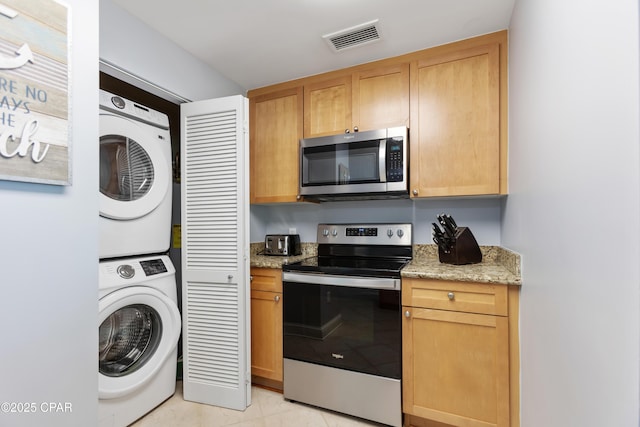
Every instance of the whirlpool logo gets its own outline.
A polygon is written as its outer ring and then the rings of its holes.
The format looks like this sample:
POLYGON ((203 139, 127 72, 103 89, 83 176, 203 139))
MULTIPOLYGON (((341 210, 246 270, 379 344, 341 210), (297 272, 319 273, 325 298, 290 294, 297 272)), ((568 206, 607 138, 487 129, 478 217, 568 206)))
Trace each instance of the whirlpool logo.
POLYGON ((332 357, 336 359, 344 359, 344 356, 342 354, 332 353, 332 357))

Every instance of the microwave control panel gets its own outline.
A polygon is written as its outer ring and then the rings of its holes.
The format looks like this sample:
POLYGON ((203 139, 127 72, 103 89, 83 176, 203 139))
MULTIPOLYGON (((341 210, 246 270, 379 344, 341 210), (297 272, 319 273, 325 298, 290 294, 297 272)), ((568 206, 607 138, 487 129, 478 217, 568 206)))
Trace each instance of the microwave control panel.
POLYGON ((402 140, 398 141, 393 138, 388 138, 386 145, 386 178, 387 182, 400 182, 404 180, 403 171, 403 160, 404 156, 402 140))

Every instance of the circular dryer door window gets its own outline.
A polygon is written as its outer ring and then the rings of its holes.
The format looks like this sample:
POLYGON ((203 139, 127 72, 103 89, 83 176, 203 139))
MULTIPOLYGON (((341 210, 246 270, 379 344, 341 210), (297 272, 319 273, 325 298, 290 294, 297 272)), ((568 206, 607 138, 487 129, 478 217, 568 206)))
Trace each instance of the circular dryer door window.
POLYGON ((128 220, 141 217, 153 211, 163 200, 171 185, 171 163, 165 152, 171 153, 170 142, 161 140, 153 131, 153 126, 140 125, 126 118, 103 114, 100 117, 100 215, 111 219, 128 220))
POLYGON ((181 320, 177 305, 168 296, 153 288, 145 286, 131 286, 110 293, 99 300, 98 330, 99 334, 98 356, 99 360, 99 399, 117 398, 130 394, 153 378, 165 363, 177 363, 168 360, 170 355, 174 354, 180 334, 181 320))

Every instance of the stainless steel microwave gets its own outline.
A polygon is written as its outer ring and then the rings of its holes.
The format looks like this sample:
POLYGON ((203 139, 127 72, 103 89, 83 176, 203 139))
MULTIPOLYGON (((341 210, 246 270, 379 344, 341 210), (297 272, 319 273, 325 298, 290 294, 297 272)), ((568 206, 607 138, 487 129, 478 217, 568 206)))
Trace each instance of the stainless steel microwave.
POLYGON ((408 130, 405 126, 392 128, 305 139, 300 139, 300 170, 299 193, 307 199, 323 201, 392 198, 409 198, 408 185, 408 130))

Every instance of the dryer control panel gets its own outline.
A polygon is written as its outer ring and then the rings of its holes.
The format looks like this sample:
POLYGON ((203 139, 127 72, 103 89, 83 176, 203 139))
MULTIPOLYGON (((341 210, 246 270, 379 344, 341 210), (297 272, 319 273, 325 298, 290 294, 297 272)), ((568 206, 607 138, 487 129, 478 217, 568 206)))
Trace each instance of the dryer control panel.
POLYGON ((100 89, 100 108, 104 110, 116 113, 163 129, 169 129, 169 120, 167 115, 163 113, 145 106, 141 105, 122 97, 100 89))

